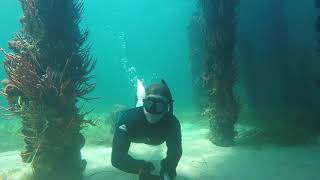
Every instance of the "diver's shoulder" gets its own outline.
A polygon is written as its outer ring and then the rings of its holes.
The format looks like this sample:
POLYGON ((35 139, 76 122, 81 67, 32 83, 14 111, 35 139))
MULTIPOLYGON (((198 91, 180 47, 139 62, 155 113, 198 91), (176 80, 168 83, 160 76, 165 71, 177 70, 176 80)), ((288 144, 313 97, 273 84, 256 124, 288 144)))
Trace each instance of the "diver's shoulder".
POLYGON ((135 108, 130 108, 125 110, 121 118, 124 121, 126 121, 138 116, 139 114, 143 113, 143 109, 140 107, 133 107, 135 108))
POLYGON ((176 125, 180 126, 180 122, 178 118, 173 114, 171 116, 171 122, 175 125, 176 125))
POLYGON ((172 113, 170 116, 173 121, 178 121, 179 123, 179 120, 176 115, 172 113))
POLYGON ((127 109, 125 113, 128 114, 143 113, 143 111, 142 107, 135 107, 127 109))

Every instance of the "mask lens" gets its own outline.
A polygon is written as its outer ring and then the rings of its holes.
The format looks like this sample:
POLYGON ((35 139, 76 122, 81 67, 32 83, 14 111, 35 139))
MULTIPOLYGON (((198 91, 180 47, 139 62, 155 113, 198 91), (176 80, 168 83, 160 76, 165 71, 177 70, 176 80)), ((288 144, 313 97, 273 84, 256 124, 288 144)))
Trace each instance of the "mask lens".
POLYGON ((154 103, 150 100, 145 100, 143 101, 143 105, 147 110, 151 109, 154 103))
POLYGON ((159 102, 155 103, 155 109, 157 113, 161 113, 165 111, 166 109, 166 104, 165 104, 162 102, 159 102))
POLYGON ((151 99, 152 98, 148 99, 144 99, 143 103, 144 109, 145 107, 146 111, 152 114, 160 114, 167 110, 168 110, 168 104, 160 100, 156 99, 151 99))

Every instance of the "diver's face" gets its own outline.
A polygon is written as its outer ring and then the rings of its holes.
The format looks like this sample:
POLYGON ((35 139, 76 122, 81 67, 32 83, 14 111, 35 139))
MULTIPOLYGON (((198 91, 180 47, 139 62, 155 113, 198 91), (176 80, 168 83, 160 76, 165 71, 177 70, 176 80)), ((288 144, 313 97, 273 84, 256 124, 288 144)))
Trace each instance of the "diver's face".
POLYGON ((154 124, 160 121, 163 117, 169 110, 169 101, 165 98, 161 96, 155 95, 149 95, 143 100, 144 112, 145 115, 149 123, 154 124))
POLYGON ((160 114, 152 114, 146 111, 145 107, 144 109, 144 113, 148 122, 152 124, 156 124, 157 123, 164 117, 165 113, 166 112, 164 112, 160 114))

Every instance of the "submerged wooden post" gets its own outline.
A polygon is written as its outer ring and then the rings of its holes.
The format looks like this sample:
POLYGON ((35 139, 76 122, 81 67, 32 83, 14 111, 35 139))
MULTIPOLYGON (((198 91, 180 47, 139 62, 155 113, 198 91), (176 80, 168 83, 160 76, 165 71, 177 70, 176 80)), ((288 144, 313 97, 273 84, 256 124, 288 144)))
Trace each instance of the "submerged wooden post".
POLYGON ((95 85, 88 83, 91 77, 90 74, 95 65, 88 55, 89 48, 84 46, 87 36, 87 31, 81 31, 79 25, 83 8, 83 4, 82 0, 20 0, 23 12, 21 20, 22 29, 13 40, 9 41, 9 46, 13 53, 11 54, 5 53, 4 67, 7 75, 7 80, 3 81, 4 87, 3 91, 10 106, 9 110, 14 114, 20 117, 22 121, 21 134, 25 144, 25 149, 21 154, 23 162, 30 163, 33 169, 32 180, 78 180, 82 179, 82 174, 87 163, 82 159, 80 150, 84 146, 85 140, 80 130, 85 124, 91 122, 84 119, 85 113, 81 113, 76 104, 79 98, 84 98, 84 96, 94 89, 95 85))
POLYGON ((203 82, 208 93, 209 105, 206 112, 209 117, 210 130, 211 134, 210 140, 215 144, 221 146, 227 146, 232 145, 234 137, 234 125, 238 119, 239 111, 239 105, 235 97, 233 90, 236 79, 236 67, 234 58, 236 23, 236 8, 239 3, 235 0, 200 0, 200 4, 202 8, 205 24, 205 72, 203 78, 203 82))
POLYGON ((189 54, 190 62, 190 69, 192 76, 192 83, 193 97, 192 99, 195 106, 198 111, 200 112, 204 111, 205 107, 207 104, 207 100, 205 88, 203 86, 202 80, 202 76, 204 68, 204 39, 202 19, 203 19, 198 9, 193 15, 190 22, 188 28, 189 46, 190 56, 189 54))
POLYGON ((320 0, 315 0, 315 6, 317 14, 316 25, 315 24, 316 28, 316 32, 318 33, 318 37, 317 41, 318 45, 317 52, 320 53, 320 0))

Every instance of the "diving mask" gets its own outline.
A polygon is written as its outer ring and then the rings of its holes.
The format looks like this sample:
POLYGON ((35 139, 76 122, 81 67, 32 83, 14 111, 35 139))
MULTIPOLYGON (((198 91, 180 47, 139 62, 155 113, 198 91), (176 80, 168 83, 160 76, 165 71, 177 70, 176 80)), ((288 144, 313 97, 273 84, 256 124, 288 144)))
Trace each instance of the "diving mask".
POLYGON ((169 101, 165 98, 161 96, 153 95, 149 95, 151 96, 147 96, 143 101, 143 105, 146 111, 151 114, 161 114, 165 112, 169 111, 169 101))

